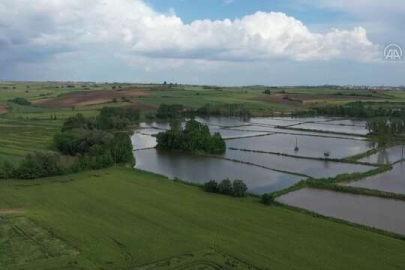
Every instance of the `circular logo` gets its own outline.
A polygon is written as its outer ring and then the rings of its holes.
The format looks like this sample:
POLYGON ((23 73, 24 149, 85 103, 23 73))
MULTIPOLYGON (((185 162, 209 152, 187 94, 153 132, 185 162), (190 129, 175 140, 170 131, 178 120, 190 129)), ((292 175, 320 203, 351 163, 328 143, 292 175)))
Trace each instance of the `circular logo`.
POLYGON ((385 60, 393 61, 397 61, 402 60, 403 52, 402 48, 400 45, 396 44, 390 44, 386 46, 384 50, 384 54, 385 60))

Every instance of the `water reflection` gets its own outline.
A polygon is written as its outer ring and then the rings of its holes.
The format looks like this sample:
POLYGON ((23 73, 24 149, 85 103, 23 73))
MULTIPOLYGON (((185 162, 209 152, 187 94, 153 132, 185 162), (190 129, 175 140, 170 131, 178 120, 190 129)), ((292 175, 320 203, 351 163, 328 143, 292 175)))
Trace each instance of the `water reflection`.
POLYGON ((325 216, 329 216, 372 227, 396 233, 405 235, 405 216, 403 212, 405 208, 405 202, 403 201, 358 195, 322 190, 305 188, 282 196, 276 200, 289 205, 306 209, 320 214, 325 216))

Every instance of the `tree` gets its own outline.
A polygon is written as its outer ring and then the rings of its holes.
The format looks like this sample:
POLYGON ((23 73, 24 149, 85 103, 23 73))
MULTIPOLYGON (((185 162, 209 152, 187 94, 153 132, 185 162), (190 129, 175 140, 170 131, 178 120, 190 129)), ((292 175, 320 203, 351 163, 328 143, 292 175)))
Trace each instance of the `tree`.
POLYGON ((231 181, 228 179, 224 179, 226 180, 222 180, 218 186, 218 192, 225 195, 232 195, 233 193, 233 189, 231 181))
POLYGON ((211 180, 211 181, 205 183, 204 185, 204 189, 206 192, 217 193, 218 193, 218 185, 216 181, 215 180, 211 180))
POLYGON ((15 169, 13 165, 10 162, 6 161, 1 164, 0 165, 0 179, 9 179, 14 177, 15 169))
POLYGON ((241 180, 235 180, 233 183, 233 196, 238 197, 245 197, 247 195, 247 191, 248 189, 245 183, 241 180))
POLYGON ((62 127, 62 132, 69 131, 69 130, 82 128, 87 129, 93 129, 95 125, 95 123, 87 119, 81 114, 77 114, 77 115, 70 117, 65 121, 62 127))
POLYGON ((60 175, 63 173, 63 169, 60 167, 59 160, 59 155, 52 153, 48 153, 36 152, 32 154, 28 154, 15 171, 15 176, 20 179, 32 179, 44 177, 60 175))
POLYGON ((264 205, 269 205, 273 204, 275 200, 274 196, 273 196, 269 194, 263 194, 261 197, 261 203, 266 204, 264 205))
POLYGON ((10 99, 9 102, 14 103, 20 105, 26 106, 30 106, 31 104, 31 102, 30 102, 24 98, 20 97, 16 97, 18 98, 10 99))
POLYGON ((264 94, 269 95, 271 94, 271 92, 268 88, 267 90, 263 91, 264 94))

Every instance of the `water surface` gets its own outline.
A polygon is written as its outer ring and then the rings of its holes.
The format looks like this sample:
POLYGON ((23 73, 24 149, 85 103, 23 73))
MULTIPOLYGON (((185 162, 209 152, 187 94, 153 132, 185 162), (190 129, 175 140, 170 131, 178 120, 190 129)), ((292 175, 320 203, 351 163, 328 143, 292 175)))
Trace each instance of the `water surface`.
POLYGON ((239 160, 245 162, 249 162, 255 164, 280 170, 304 174, 316 178, 325 178, 334 177, 340 174, 359 172, 365 172, 376 168, 374 167, 354 164, 350 164, 337 162, 313 160, 296 158, 262 153, 249 152, 233 150, 227 150, 224 156, 229 159, 239 160))
POLYGON ((176 177, 182 180, 194 183, 202 184, 208 181, 213 180, 220 181, 227 178, 234 180, 239 179, 244 181, 247 185, 251 193, 262 194, 279 190, 289 187, 305 178, 277 172, 262 168, 244 164, 215 158, 163 151, 159 151, 155 149, 135 151, 136 163, 135 168, 164 175, 172 179, 176 177))
POLYGON ((348 183, 349 186, 365 188, 383 191, 388 192, 405 194, 405 162, 401 162, 403 163, 398 163, 394 165, 392 170, 385 172, 381 174, 369 177, 359 181, 348 183))
POLYGON ((370 132, 364 127, 360 126, 352 126, 338 125, 334 125, 322 123, 305 123, 298 125, 294 126, 294 128, 298 128, 313 130, 318 130, 330 132, 344 133, 351 134, 366 135, 370 132))
POLYGON ((237 139, 227 141, 227 147, 231 147, 235 148, 278 153, 300 156, 320 158, 325 158, 325 153, 329 153, 329 157, 338 159, 347 157, 366 152, 372 148, 369 142, 336 138, 320 137, 285 134, 276 134, 272 135, 249 138, 237 139), (298 146, 298 150, 295 149, 296 143, 298 146))
POLYGON ((289 193, 278 198, 277 201, 293 206, 312 211, 325 216, 333 217, 368 226, 400 234, 405 235, 405 202, 397 200, 344 193, 322 190, 305 188, 303 189, 289 193))
POLYGON ((393 147, 381 151, 375 154, 360 160, 361 162, 365 162, 379 164, 391 164, 405 158, 405 146, 401 145, 393 147))

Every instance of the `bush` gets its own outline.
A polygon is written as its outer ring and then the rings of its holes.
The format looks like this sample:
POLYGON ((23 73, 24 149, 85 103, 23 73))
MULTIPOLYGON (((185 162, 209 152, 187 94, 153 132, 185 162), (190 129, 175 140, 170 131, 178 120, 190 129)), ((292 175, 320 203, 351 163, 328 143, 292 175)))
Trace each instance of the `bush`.
POLYGON ((0 179, 10 179, 14 177, 15 169, 13 165, 10 162, 6 161, 4 163, 0 165, 0 179))
POLYGON ((216 181, 215 180, 211 180, 211 181, 205 183, 204 185, 204 189, 206 192, 217 193, 218 193, 218 185, 216 181))
POLYGON ((267 89, 268 90, 263 91, 263 94, 270 95, 271 93, 271 91, 267 89))
POLYGON ((157 118, 162 119, 178 118, 181 117, 184 109, 183 105, 178 104, 170 105, 165 104, 161 104, 158 109, 156 116, 157 118))
POLYGON ((264 205, 269 205, 273 204, 275 200, 274 196, 273 196, 270 194, 263 194, 261 197, 261 203, 266 204, 264 205))
POLYGON ((24 98, 20 97, 16 97, 18 98, 10 99, 9 102, 25 106, 27 106, 31 105, 31 102, 30 102, 24 98))
POLYGON ((63 131, 61 132, 69 131, 69 130, 82 128, 85 129, 93 129, 95 128, 95 124, 94 122, 87 119, 81 114, 77 114, 77 115, 70 117, 67 119, 65 121, 61 130, 63 131))
POLYGON ((15 176, 20 179, 32 179, 44 177, 60 175, 64 172, 59 163, 59 155, 39 152, 36 152, 32 154, 28 154, 15 171, 15 176))
POLYGON ((228 179, 224 179, 226 180, 222 180, 218 186, 218 192, 225 195, 233 195, 233 189, 231 181, 228 179))
POLYGON ((233 183, 233 196, 238 197, 245 197, 247 195, 247 191, 248 189, 245 183, 241 180, 235 180, 233 183))

